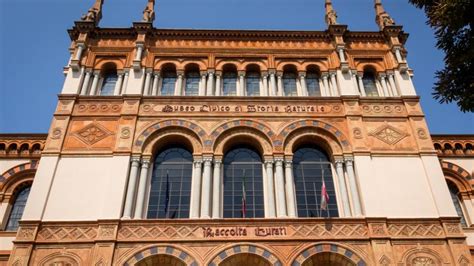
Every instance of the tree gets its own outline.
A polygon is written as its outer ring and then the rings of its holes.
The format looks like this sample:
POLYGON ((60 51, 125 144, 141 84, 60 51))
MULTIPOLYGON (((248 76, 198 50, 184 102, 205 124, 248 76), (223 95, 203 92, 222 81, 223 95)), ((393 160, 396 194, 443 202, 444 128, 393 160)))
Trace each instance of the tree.
POLYGON ((474 7, 470 0, 410 0, 408 1, 417 7, 424 10, 428 18, 427 24, 434 28, 437 41, 437 48, 443 50, 445 53, 444 61, 445 65, 444 69, 436 72, 436 76, 437 80, 434 86, 433 96, 441 103, 445 103, 456 102, 462 112, 474 112, 474 37, 472 33, 472 29, 474 22, 474 7))

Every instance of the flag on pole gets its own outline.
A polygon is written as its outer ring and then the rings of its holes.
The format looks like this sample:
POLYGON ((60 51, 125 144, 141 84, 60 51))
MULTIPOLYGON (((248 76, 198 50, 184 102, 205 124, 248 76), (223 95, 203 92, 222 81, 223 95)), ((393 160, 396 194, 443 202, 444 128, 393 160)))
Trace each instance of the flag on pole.
POLYGON ((241 208, 242 218, 246 218, 246 197, 245 180, 245 169, 243 172, 242 189, 242 204, 241 208))
POLYGON ((326 212, 328 208, 329 194, 327 192, 326 186, 324 180, 324 176, 322 181, 321 196, 321 205, 320 209, 322 210, 326 210, 326 212))
POLYGON ((168 209, 170 197, 170 192, 169 177, 169 173, 167 170, 166 179, 166 183, 165 200, 165 209, 164 207, 165 213, 165 217, 168 218, 168 209))

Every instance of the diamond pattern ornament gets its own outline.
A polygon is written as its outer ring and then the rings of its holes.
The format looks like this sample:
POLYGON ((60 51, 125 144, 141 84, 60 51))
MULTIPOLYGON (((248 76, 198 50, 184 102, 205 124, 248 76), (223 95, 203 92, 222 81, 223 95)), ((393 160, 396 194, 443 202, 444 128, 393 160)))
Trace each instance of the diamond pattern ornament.
POLYGON ((112 132, 111 132, 99 124, 95 123, 91 123, 85 127, 75 132, 74 135, 86 144, 91 145, 92 145, 104 139, 112 134, 112 132))
POLYGON ((397 143, 403 139, 408 136, 408 134, 390 125, 387 124, 380 127, 369 134, 370 135, 390 145, 393 145, 397 143))

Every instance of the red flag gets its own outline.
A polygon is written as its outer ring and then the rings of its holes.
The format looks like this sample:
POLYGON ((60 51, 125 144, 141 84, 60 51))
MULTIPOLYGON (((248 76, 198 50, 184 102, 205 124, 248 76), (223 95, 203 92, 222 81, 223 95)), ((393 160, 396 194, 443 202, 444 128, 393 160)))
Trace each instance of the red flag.
POLYGON ((327 211, 328 204, 329 198, 329 194, 327 192, 325 184, 324 179, 323 180, 321 191, 321 210, 325 210, 327 211))

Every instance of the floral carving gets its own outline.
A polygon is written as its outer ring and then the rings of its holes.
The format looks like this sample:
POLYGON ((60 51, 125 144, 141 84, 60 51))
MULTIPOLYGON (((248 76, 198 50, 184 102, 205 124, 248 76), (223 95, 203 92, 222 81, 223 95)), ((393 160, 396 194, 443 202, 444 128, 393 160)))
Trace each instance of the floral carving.
POLYGON ((435 263, 433 259, 428 257, 417 257, 413 259, 411 265, 416 266, 423 266, 427 265, 428 266, 435 265, 435 263))
POLYGON ((17 239, 20 240, 31 240, 34 238, 35 228, 31 227, 20 227, 20 228, 17 234, 17 239))
POLYGON ((397 143, 403 139, 408 136, 408 134, 390 125, 387 124, 380 127, 369 134, 369 135, 373 136, 382 141, 390 145, 393 145, 397 143))
POLYGON ((385 235, 384 224, 372 224, 371 226, 372 230, 372 233, 375 235, 385 235))
POLYGON ((111 135, 112 133, 108 130, 102 126, 96 123, 93 123, 88 125, 74 134, 75 136, 85 143, 89 145, 92 145, 98 142, 111 135))

